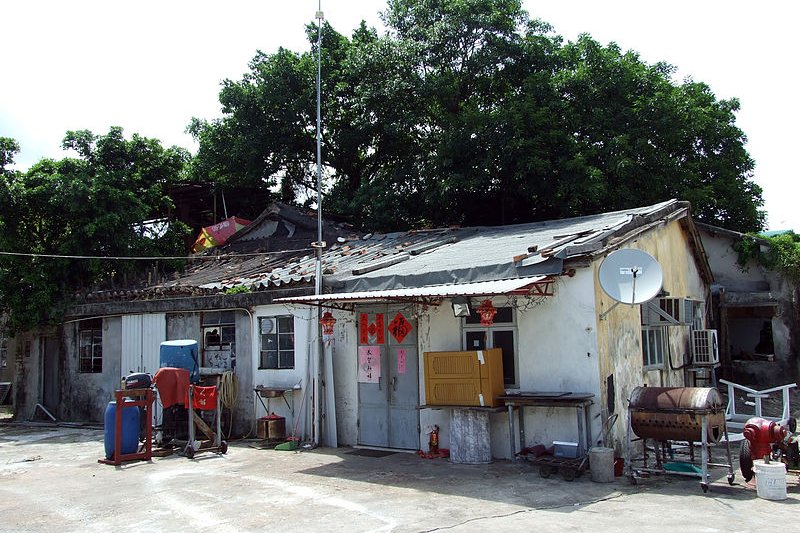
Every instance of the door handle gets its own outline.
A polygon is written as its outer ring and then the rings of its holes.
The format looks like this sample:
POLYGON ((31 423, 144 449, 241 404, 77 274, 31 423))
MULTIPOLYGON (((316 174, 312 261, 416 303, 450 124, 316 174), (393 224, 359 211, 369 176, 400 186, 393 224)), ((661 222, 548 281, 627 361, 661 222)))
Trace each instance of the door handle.
POLYGON ((381 390, 382 390, 382 377, 379 377, 378 380, 378 389, 381 390))
POLYGON ((395 393, 397 389, 397 382, 398 380, 396 376, 392 378, 392 389, 395 393))

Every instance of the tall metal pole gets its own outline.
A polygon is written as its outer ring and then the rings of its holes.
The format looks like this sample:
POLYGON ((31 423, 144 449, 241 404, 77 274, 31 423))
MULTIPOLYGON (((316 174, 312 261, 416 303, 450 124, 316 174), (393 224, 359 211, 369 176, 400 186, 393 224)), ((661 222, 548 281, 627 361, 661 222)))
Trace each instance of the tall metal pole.
MULTIPOLYGON (((316 146, 317 150, 317 176, 316 185, 317 189, 318 237, 315 244, 316 252, 315 287, 315 294, 319 296, 322 292, 322 261, 323 247, 322 214, 322 190, 321 121, 321 64, 322 36, 321 32, 324 16, 321 7, 321 0, 319 0, 318 9, 316 16, 318 23, 317 58, 316 98, 317 128, 316 146)), ((323 343, 320 331, 320 321, 322 313, 321 306, 317 306, 317 347, 314 362, 313 418, 313 442, 316 447, 320 442, 321 420, 322 416, 321 381, 321 374, 323 362, 323 343)))
POLYGON ((316 97, 316 120, 317 124, 316 137, 316 150, 317 170, 316 189, 317 187, 318 236, 316 246, 316 255, 317 259, 315 277, 315 294, 318 295, 322 293, 322 259, 323 247, 322 194, 321 190, 322 182, 321 128, 321 62, 322 40, 321 30, 324 18, 324 14, 321 10, 321 0, 319 0, 319 6, 316 16, 318 23, 317 60, 316 97))

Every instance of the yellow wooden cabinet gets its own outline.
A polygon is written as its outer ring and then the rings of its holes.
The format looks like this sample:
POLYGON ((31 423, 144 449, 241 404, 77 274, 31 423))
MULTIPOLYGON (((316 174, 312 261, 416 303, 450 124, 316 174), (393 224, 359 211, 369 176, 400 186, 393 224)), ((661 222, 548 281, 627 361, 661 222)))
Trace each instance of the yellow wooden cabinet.
POLYGON ((502 351, 498 348, 477 351, 424 352, 426 405, 453 405, 494 407, 502 404, 496 398, 505 393, 503 376, 502 351))

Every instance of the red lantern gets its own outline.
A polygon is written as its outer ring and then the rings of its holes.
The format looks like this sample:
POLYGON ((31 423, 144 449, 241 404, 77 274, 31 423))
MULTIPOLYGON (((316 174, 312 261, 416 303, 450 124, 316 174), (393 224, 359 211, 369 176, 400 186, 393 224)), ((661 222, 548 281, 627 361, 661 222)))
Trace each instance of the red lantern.
POLYGON ((492 325, 494 317, 497 311, 497 310, 493 305, 492 301, 488 299, 483 300, 477 310, 481 318, 480 323, 482 325, 492 325))
POLYGON ((334 327, 337 321, 333 316, 331 312, 325 312, 320 320, 320 324, 322 325, 322 330, 323 336, 332 336, 334 331, 334 327))

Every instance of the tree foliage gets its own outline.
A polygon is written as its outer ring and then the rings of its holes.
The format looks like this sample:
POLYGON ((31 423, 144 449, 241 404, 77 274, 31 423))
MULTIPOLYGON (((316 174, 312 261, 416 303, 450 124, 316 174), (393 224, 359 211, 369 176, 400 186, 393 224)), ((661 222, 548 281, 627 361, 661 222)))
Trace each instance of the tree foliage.
POLYGON ((755 235, 751 234, 745 236, 734 245, 734 249, 738 254, 738 264, 745 269, 749 260, 753 259, 766 268, 780 273, 795 284, 800 284, 800 236, 792 231, 788 231, 774 236, 755 235), (765 242, 767 246, 762 246, 765 242))
MULTIPOLYGON (((179 178, 188 158, 187 151, 177 148, 163 148, 157 140, 144 138, 134 134, 130 140, 124 139, 122 128, 112 128, 106 135, 97 136, 88 131, 69 131, 64 139, 62 148, 74 150, 78 156, 59 160, 43 159, 24 172, 3 170, 0 186, 0 251, 30 254, 112 257, 182 255, 185 226, 179 223, 164 223, 156 232, 154 226, 144 223, 166 212, 171 205, 165 187, 179 178)), ((78 259, 11 256, 0 256, 0 303, 10 315, 9 329, 18 330, 57 319, 74 292, 101 280, 137 272, 148 266, 140 262, 105 259, 78 259)))
MULTIPOLYGON (((761 189, 752 181, 754 164, 744 147, 745 136, 735 123, 738 100, 717 100, 707 85, 691 80, 673 82, 674 68, 665 63, 647 64, 633 51, 623 52, 614 43, 603 46, 587 35, 565 44, 547 23, 528 16, 518 0, 390 0, 382 17, 389 31, 383 35, 363 24, 348 39, 325 23, 322 28, 322 74, 323 157, 327 175, 326 206, 365 226, 385 230, 424 225, 503 224, 572 216, 644 205, 672 198, 689 199, 699 220, 741 231, 756 231, 763 226, 761 189)), ((282 49, 272 54, 258 52, 240 81, 225 80, 220 95, 224 117, 210 122, 194 119, 190 127, 200 146, 192 171, 219 183, 258 185, 284 201, 303 201, 315 178, 315 92, 317 27, 307 27, 311 50, 301 54, 282 49)))

